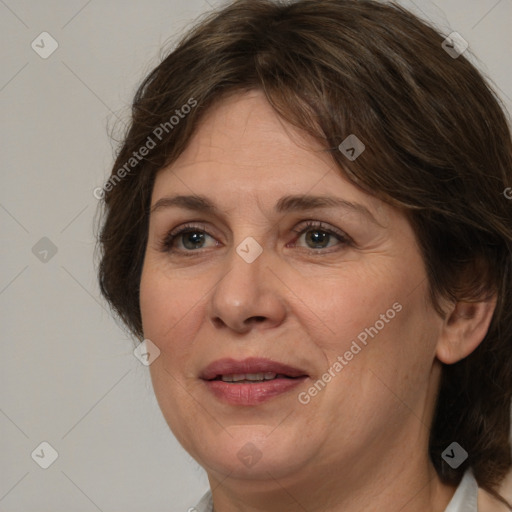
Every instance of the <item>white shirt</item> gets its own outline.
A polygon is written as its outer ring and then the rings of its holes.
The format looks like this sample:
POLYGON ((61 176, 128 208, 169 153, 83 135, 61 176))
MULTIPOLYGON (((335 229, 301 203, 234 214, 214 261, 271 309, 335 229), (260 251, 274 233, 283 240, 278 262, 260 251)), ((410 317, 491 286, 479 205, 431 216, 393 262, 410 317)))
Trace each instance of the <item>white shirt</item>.
POLYGON ((478 512, 478 506, 477 502, 478 496, 478 485, 470 468, 465 473, 452 499, 445 510, 445 512, 478 512))
MULTIPOLYGON (((470 468, 465 473, 450 502, 444 512, 478 512, 477 502, 478 494, 478 485, 470 468)), ((211 493, 211 491, 208 491, 194 508, 189 510, 192 512, 213 512, 213 503, 211 493)))

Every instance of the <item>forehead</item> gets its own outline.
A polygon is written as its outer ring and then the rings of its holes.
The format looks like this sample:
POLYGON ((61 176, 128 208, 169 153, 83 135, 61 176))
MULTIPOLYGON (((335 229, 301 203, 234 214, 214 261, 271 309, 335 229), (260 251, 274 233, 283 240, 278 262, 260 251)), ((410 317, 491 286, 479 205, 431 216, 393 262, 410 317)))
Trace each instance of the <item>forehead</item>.
POLYGON ((170 193, 205 195, 226 206, 241 207, 253 201, 273 207, 282 196, 295 194, 336 195, 346 201, 364 203, 368 210, 375 212, 386 207, 382 202, 359 189, 344 176, 330 154, 309 136, 284 121, 273 109, 261 91, 253 91, 232 96, 218 103, 207 112, 184 150, 176 160, 157 174, 153 192, 152 205, 170 193))
POLYGON ((313 163, 318 164, 321 159, 325 165, 332 167, 333 161, 325 151, 306 136, 284 121, 272 108, 261 91, 256 90, 231 96, 215 104, 205 115, 189 142, 186 148, 172 165, 173 170, 183 169, 189 166, 196 168, 203 166, 210 167, 213 162, 216 168, 223 167, 234 167, 249 173, 257 168, 263 173, 266 169, 272 170, 279 166, 286 172, 291 165, 306 169, 313 163))

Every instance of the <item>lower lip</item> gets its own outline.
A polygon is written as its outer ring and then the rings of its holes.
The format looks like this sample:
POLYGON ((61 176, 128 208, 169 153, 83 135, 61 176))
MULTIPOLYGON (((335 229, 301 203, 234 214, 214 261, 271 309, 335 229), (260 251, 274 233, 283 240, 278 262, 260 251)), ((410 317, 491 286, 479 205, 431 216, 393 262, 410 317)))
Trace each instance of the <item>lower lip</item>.
POLYGON ((219 399, 227 403, 235 405, 255 405, 287 392, 294 388, 306 380, 307 376, 291 379, 285 378, 278 378, 273 380, 251 383, 230 383, 219 380, 204 381, 208 389, 219 399))

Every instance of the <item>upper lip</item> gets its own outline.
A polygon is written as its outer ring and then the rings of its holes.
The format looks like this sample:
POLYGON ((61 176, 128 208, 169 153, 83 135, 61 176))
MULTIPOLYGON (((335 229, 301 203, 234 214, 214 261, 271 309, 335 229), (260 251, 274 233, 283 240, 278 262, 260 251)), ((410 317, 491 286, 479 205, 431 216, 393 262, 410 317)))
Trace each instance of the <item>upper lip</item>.
POLYGON ((291 377, 307 376, 307 373, 301 369, 279 362, 266 358, 251 357, 240 361, 230 358, 225 358, 217 360, 205 367, 201 373, 200 378, 206 380, 211 380, 223 375, 246 374, 264 373, 269 372, 285 375, 291 377))

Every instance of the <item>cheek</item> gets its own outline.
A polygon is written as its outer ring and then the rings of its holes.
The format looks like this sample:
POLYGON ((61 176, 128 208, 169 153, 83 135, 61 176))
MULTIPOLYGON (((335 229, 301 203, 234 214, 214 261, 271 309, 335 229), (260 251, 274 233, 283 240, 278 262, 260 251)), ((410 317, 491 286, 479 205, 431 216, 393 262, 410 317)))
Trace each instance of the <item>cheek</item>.
POLYGON ((324 280, 321 287, 317 286, 304 286, 297 290, 297 295, 308 298, 303 307, 305 312, 308 307, 318 315, 318 321, 325 329, 324 343, 329 344, 329 349, 338 352, 348 350, 352 341, 360 334, 363 341, 365 336, 365 329, 369 329, 373 334, 376 322, 378 331, 384 331, 400 315, 395 309, 400 309, 400 305, 393 306, 403 295, 400 279, 390 280, 391 270, 387 267, 375 269, 354 267, 348 271, 340 272, 331 279, 324 280), (384 314, 384 321, 380 318, 384 314))
POLYGON ((190 338, 195 330, 189 322, 194 319, 193 309, 200 297, 189 291, 195 289, 185 280, 171 279, 154 268, 147 266, 142 271, 140 287, 140 304, 144 337, 154 342, 159 348, 161 352, 159 356, 149 367, 155 395, 168 425, 178 438, 187 441, 187 427, 194 422, 192 407, 189 392, 185 390, 186 376, 181 373, 191 358, 191 347, 190 338))
POLYGON ((322 324, 329 327, 325 335, 315 337, 325 355, 326 362, 331 365, 339 356, 343 357, 351 368, 351 372, 340 372, 353 379, 356 368, 375 371, 382 369, 384 378, 391 383, 415 375, 420 380, 427 378, 434 357, 437 338, 439 334, 439 320, 431 307, 424 301, 428 293, 427 283, 422 272, 421 262, 410 259, 407 269, 395 263, 357 269, 337 276, 329 282, 324 282, 323 289, 303 288, 301 294, 311 297, 310 306, 317 312, 322 324))
MULTIPOLYGON (((375 402, 392 407, 401 407, 401 404, 407 404, 414 409, 424 403, 429 387, 435 356, 435 351, 440 325, 433 311, 426 307, 424 298, 427 290, 422 287, 411 294, 407 292, 390 294, 380 307, 374 308, 368 313, 366 322, 353 332, 353 339, 362 350, 353 357, 351 372, 352 382, 359 382, 361 396, 373 396, 375 402)), ((384 406, 382 413, 386 413, 384 406)))
POLYGON ((172 279, 151 266, 145 266, 142 273, 140 287, 140 305, 144 336, 149 339, 164 340, 166 336, 174 337, 172 332, 179 330, 182 322, 192 310, 198 299, 191 284, 185 280, 172 279))
POLYGON ((424 305, 423 291, 418 290, 412 295, 399 289, 388 289, 377 298, 355 294, 359 302, 349 301, 340 298, 333 307, 346 306, 336 318, 335 334, 322 340, 327 362, 324 374, 316 377, 330 381, 316 398, 312 398, 313 408, 317 407, 324 411, 326 420, 331 424, 338 424, 340 435, 345 436, 348 431, 356 437, 362 428, 371 430, 376 426, 388 424, 391 417, 404 422, 411 410, 416 411, 418 417, 423 417, 434 358, 438 324, 424 305))

